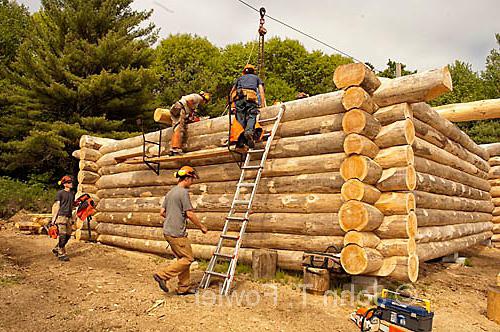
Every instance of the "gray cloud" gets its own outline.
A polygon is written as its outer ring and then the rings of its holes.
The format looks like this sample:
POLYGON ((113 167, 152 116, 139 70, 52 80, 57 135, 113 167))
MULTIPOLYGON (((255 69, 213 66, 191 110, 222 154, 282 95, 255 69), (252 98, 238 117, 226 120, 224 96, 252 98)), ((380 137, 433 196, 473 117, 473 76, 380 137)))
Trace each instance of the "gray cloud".
MULTIPOLYGON (((471 63, 476 71, 484 68, 484 61, 490 50, 496 46, 494 34, 500 31, 500 21, 497 16, 500 11, 500 2, 496 0, 362 0, 339 1, 313 0, 308 1, 288 0, 246 0, 256 7, 265 6, 268 14, 284 21, 364 61, 370 62, 378 68, 384 68, 388 58, 408 64, 409 68, 423 70, 444 65, 457 59, 471 63)), ((224 46, 230 43, 251 41, 255 39, 259 15, 235 0, 136 0, 133 5, 137 9, 154 9, 152 20, 161 30, 162 39, 172 33, 191 33, 206 37, 218 46, 224 46)), ((329 54, 333 51, 272 21, 267 18, 268 37, 275 36, 300 40, 308 50, 319 49, 329 54)), ((41 5, 39 0, 21 0, 34 11, 41 5)))

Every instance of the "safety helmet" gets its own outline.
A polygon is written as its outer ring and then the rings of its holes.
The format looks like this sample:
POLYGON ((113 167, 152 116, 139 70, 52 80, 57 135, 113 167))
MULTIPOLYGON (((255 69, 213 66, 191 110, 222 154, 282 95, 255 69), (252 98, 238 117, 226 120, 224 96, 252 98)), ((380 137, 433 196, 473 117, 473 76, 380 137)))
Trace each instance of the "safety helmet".
POLYGON ((246 74, 247 70, 251 70, 251 71, 255 72, 255 66, 254 66, 251 64, 246 64, 243 70, 243 74, 246 74))
POLYGON ((184 166, 181 168, 176 172, 175 173, 176 178, 187 177, 191 177, 197 179, 199 179, 199 177, 197 174, 195 169, 189 166, 184 166))
POLYGON ((58 182, 58 185, 65 185, 63 184, 68 183, 73 182, 73 178, 71 176, 67 175, 63 176, 58 182))
POLYGON ((205 103, 209 103, 211 99, 211 94, 203 91, 200 91, 199 95, 203 97, 203 99, 207 102, 205 103))

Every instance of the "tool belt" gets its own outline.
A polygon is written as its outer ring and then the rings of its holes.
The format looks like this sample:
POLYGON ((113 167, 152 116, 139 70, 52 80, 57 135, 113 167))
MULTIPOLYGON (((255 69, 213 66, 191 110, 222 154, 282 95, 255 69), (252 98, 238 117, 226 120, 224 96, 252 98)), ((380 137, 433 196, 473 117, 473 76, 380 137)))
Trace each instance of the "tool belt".
POLYGON ((256 91, 249 89, 240 88, 235 91, 234 96, 231 96, 233 101, 235 101, 244 99, 249 102, 256 103, 258 103, 258 97, 256 91))

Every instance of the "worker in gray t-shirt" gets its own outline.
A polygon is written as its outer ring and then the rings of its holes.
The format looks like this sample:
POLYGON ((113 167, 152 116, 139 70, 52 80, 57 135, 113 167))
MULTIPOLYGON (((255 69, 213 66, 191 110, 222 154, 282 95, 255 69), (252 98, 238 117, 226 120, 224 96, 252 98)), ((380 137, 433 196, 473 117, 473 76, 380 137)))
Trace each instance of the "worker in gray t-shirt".
POLYGON ((177 276, 179 280, 177 294, 180 295, 187 295, 196 293, 190 287, 190 266, 194 259, 191 246, 191 242, 187 237, 186 227, 188 218, 194 224, 201 229, 204 234, 207 233, 207 229, 201 222, 194 212, 189 196, 189 188, 198 176, 193 168, 188 166, 185 166, 175 173, 178 180, 178 184, 168 192, 164 199, 160 213, 161 216, 165 218, 163 229, 164 236, 177 260, 172 263, 168 262, 163 264, 158 267, 157 271, 153 276, 163 291, 169 292, 166 281, 177 276))

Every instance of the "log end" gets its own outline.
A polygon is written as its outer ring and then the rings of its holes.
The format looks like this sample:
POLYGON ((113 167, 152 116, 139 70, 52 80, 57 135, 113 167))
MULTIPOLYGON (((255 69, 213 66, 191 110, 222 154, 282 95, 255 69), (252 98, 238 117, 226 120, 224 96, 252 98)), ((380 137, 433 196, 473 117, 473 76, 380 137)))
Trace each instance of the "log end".
POLYGON ((448 66, 446 66, 441 69, 442 77, 441 84, 435 86, 431 89, 430 89, 425 97, 425 101, 429 101, 434 99, 444 94, 453 90, 452 79, 448 66))
POLYGON ((350 244, 342 249, 341 256, 341 262, 342 266, 346 272, 350 274, 355 275, 372 272, 378 269, 382 266, 383 260, 383 256, 374 249, 366 248, 361 247, 355 244, 350 244))

